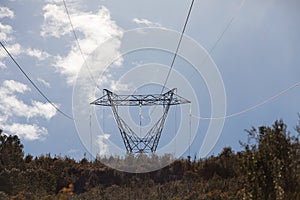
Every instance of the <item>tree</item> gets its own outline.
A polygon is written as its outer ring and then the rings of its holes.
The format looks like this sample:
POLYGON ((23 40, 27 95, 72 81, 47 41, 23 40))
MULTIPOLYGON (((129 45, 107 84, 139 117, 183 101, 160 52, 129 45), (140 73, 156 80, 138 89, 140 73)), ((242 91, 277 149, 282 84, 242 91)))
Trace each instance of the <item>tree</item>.
POLYGON ((294 175, 297 172, 292 168, 294 156, 293 152, 294 140, 287 131, 287 125, 281 120, 275 122, 272 127, 261 126, 258 130, 253 127, 251 131, 247 131, 249 139, 254 139, 255 143, 251 145, 250 143, 244 144, 245 150, 244 154, 242 157, 242 165, 245 176, 244 184, 245 188, 245 197, 248 199, 290 199, 291 195, 297 190, 297 181, 294 175))
POLYGON ((24 153, 23 152, 23 146, 21 143, 19 138, 15 134, 14 136, 8 135, 10 136, 5 135, 1 129, 0 130, 0 167, 3 168, 18 168, 22 166, 23 162, 24 153))

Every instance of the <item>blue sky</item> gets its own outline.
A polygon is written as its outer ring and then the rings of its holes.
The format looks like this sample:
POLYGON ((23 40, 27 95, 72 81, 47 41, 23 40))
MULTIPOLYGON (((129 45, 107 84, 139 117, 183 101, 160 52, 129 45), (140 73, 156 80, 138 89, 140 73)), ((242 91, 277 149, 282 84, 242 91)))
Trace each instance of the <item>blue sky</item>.
MULTIPOLYGON (((296 0, 268 0, 264 1, 254 0, 250 1, 232 0, 225 1, 215 0, 196 0, 185 33, 199 43, 209 52, 221 75, 225 86, 227 101, 227 115, 235 113, 261 102, 299 81, 300 67, 300 42, 299 38, 300 32, 300 2, 296 0), (211 51, 233 16, 233 21, 215 48, 211 51)), ((72 98, 73 88, 77 75, 83 63, 64 8, 62 0, 49 0, 45 1, 31 0, 25 1, 8 0, 0 2, 0 38, 31 78, 40 88, 60 109, 72 116, 72 98)), ((77 133, 74 122, 57 113, 34 89, 14 65, 1 48, 0 55, 0 123, 6 133, 19 135, 25 145, 25 152, 35 155, 50 153, 80 158, 87 152, 77 133)), ((120 37, 128 30, 136 28, 158 27, 181 31, 189 6, 190 1, 136 1, 94 1, 66 0, 72 21, 85 57, 89 56, 95 48, 111 37, 120 37)), ((238 116, 226 119, 222 134, 210 154, 218 154, 224 146, 231 146, 236 150, 240 149, 238 140, 246 140, 244 129, 248 129, 252 126, 270 125, 277 119, 282 118, 288 125, 291 131, 297 121, 297 114, 300 110, 300 88, 295 88, 279 98, 256 109, 238 116)), ((128 63, 146 63, 151 60, 167 65, 171 63, 172 55, 166 53, 147 51, 148 57, 143 57, 143 52, 129 55, 118 62, 115 75, 131 67, 128 63)), ((190 84, 199 91, 201 117, 210 117, 209 96, 201 78, 197 77, 190 84)), ((208 122, 204 120, 200 124, 196 139, 191 147, 191 154, 198 154, 208 122)), ((116 123, 108 118, 105 122, 108 131, 116 130, 116 123)), ((174 129, 173 109, 166 125, 166 130, 174 129)), ((182 59, 178 58, 175 70, 187 65, 182 59)), ((106 85, 113 88, 115 76, 106 85)))

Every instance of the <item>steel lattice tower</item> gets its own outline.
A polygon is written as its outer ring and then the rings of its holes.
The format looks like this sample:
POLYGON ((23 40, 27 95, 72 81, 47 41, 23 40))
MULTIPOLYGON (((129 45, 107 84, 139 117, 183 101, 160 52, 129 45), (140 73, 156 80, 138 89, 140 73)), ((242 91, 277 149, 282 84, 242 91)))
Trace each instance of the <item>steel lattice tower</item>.
POLYGON ((103 90, 104 94, 103 96, 95 100, 91 104, 103 106, 109 106, 111 107, 116 121, 123 140, 127 151, 127 153, 146 153, 155 152, 157 148, 169 109, 171 105, 174 105, 190 103, 188 100, 175 94, 176 88, 175 88, 163 94, 134 95, 118 95, 106 89, 103 90), (121 117, 118 112, 118 106, 158 106, 163 106, 163 111, 162 115, 144 137, 139 137, 126 123, 121 117))

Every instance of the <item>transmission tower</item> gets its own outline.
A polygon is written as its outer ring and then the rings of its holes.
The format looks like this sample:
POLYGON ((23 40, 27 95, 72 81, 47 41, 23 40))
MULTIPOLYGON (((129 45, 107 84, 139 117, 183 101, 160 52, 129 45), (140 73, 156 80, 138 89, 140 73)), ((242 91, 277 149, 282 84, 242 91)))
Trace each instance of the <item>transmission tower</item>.
POLYGON ((91 104, 103 106, 109 106, 111 107, 125 146, 128 153, 146 153, 155 152, 157 148, 168 112, 171 105, 174 105, 190 103, 190 101, 179 96, 175 94, 176 88, 175 88, 163 94, 132 95, 118 95, 106 89, 103 90, 104 95, 91 103, 91 104), (118 106, 139 106, 141 110, 143 106, 163 106, 163 111, 161 116, 148 132, 142 137, 137 135, 127 124, 118 113, 118 106))

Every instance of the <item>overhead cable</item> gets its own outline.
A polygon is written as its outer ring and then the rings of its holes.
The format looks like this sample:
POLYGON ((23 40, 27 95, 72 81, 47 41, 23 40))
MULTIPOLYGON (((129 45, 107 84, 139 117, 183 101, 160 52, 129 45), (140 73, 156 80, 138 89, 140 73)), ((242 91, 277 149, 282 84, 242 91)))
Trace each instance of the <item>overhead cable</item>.
POLYGON ((60 113, 67 118, 71 120, 73 120, 73 118, 72 117, 61 110, 44 94, 39 88, 31 79, 28 75, 22 68, 14 58, 4 45, 0 40, 0 42, 3 49, 4 49, 11 59, 22 73, 28 80, 31 84, 45 100, 56 110, 60 113))
POLYGON ((192 115, 192 117, 197 118, 201 120, 217 120, 230 118, 238 116, 256 109, 259 107, 269 103, 273 101, 283 95, 299 86, 300 86, 300 81, 296 83, 283 90, 268 98, 252 106, 237 112, 230 114, 231 115, 213 117, 203 117, 196 115, 192 115))
POLYGON ((88 71, 90 77, 95 84, 98 89, 100 90, 99 86, 98 86, 97 82, 91 72, 90 68, 82 50, 80 43, 73 24, 70 16, 69 11, 67 7, 67 5, 65 1, 66 0, 63 0, 64 5, 68 18, 72 31, 74 37, 80 53, 86 67, 88 71))
POLYGON ((182 41, 185 30, 191 13, 194 2, 194 0, 192 0, 190 5, 188 13, 183 27, 179 41, 177 45, 177 47, 172 60, 169 70, 164 83, 162 88, 161 93, 162 94, 164 89, 165 89, 167 83, 171 72, 175 62, 180 46, 180 45, 182 41))

